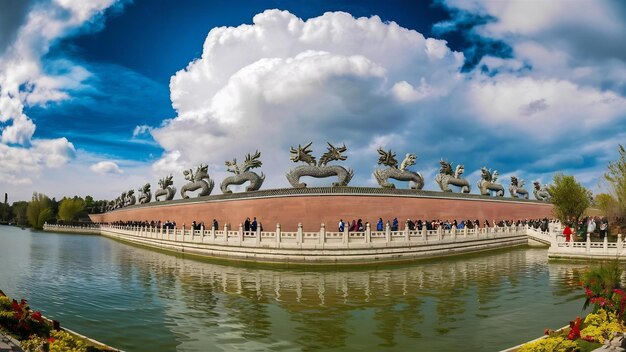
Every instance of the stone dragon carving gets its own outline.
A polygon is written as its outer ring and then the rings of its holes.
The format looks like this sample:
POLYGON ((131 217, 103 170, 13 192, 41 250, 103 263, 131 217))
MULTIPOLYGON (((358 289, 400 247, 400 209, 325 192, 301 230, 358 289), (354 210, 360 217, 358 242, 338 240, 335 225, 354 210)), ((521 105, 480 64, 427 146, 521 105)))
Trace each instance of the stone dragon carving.
POLYGON ((126 196, 124 200, 124 206, 130 206, 135 204, 136 202, 136 198, 134 194, 134 190, 132 189, 126 193, 126 196))
POLYGON ((410 181, 409 188, 420 190, 424 187, 424 180, 421 174, 408 170, 408 167, 415 164, 416 160, 416 154, 406 154, 399 168, 395 156, 397 155, 390 150, 386 151, 379 147, 378 152, 380 156, 377 163, 389 167, 385 169, 378 169, 374 170, 373 174, 380 186, 384 188, 395 188, 394 184, 388 182, 388 178, 392 178, 401 181, 410 181))
POLYGON ((455 172, 453 173, 451 164, 443 160, 440 160, 440 165, 441 165, 439 173, 436 177, 435 180, 443 192, 453 192, 449 187, 449 185, 460 187, 460 192, 465 193, 471 193, 471 188, 470 184, 468 180, 460 177, 464 171, 464 166, 460 164, 456 166, 455 172))
POLYGON ((497 170, 494 170, 493 175, 490 170, 485 167, 481 167, 481 180, 477 181, 477 185, 480 191, 481 195, 485 195, 489 196, 491 191, 496 191, 496 196, 501 197, 504 195, 504 188, 500 183, 496 183, 497 179, 499 175, 497 170))
POLYGON ((534 189, 533 194, 537 200, 542 201, 549 202, 550 200, 550 195, 545 185, 542 187, 541 183, 539 181, 535 181, 534 183, 533 181, 534 189))
POLYGON ((195 191, 200 189, 199 194, 198 192, 197 197, 210 195, 211 192, 214 186, 214 182, 208 174, 208 165, 201 164, 197 167, 195 175, 191 169, 183 171, 184 178, 190 182, 181 187, 181 198, 186 199, 190 197, 185 194, 189 191, 195 191))
POLYGON ((525 181, 522 179, 518 181, 517 177, 513 176, 511 176, 511 182, 509 188, 510 195, 514 198, 518 198, 520 196, 525 199, 529 199, 529 194, 527 190, 523 188, 525 181))
POLYGON ((152 197, 152 194, 150 188, 150 183, 146 183, 143 187, 143 188, 138 189, 138 200, 139 204, 145 204, 150 202, 152 197))
POLYGON ((262 154, 256 150, 255 155, 247 154, 244 161, 240 166, 235 158, 231 161, 226 161, 227 171, 234 173, 236 175, 225 178, 222 182, 220 186, 222 193, 233 193, 228 187, 230 185, 241 185, 250 180, 250 184, 246 188, 247 192, 259 190, 265 178, 264 174, 259 175, 256 173, 248 170, 262 166, 262 163, 259 159, 262 154))
POLYGON ((155 191, 155 201, 162 201, 158 197, 165 196, 164 200, 168 201, 173 199, 177 189, 173 186, 172 175, 169 175, 159 180, 160 189, 155 191))
POLYGON ((304 176, 308 176, 316 178, 323 178, 337 176, 338 180, 331 185, 334 187, 343 186, 347 186, 353 176, 353 171, 337 165, 327 165, 327 163, 335 160, 342 161, 348 158, 341 154, 346 151, 348 147, 344 146, 337 148, 328 143, 328 151, 321 156, 319 162, 316 162, 315 157, 311 156, 311 150, 309 149, 313 142, 303 147, 300 144, 297 149, 291 147, 290 151, 291 155, 290 159, 294 162, 304 162, 308 165, 301 165, 291 170, 286 175, 288 182, 295 188, 302 188, 306 187, 306 183, 302 183, 298 180, 304 176))

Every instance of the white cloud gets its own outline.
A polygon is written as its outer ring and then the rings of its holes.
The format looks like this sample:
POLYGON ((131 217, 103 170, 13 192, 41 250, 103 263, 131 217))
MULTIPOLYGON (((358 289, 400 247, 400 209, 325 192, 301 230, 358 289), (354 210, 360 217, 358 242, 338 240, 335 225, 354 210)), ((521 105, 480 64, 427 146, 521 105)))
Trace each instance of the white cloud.
POLYGON ((90 166, 90 169, 94 172, 102 174, 118 174, 123 173, 123 171, 115 162, 109 161, 101 161, 99 162, 94 164, 90 166))
POLYGON ((267 185, 285 185, 282 171, 290 167, 287 151, 290 145, 315 140, 314 153, 323 153, 325 140, 335 143, 345 142, 355 149, 369 144, 369 136, 392 133, 411 118, 411 110, 423 101, 435 102, 448 94, 463 79, 459 72, 464 56, 450 50, 444 41, 428 38, 415 31, 400 27, 394 22, 384 23, 378 17, 356 18, 341 12, 329 13, 304 21, 286 11, 270 10, 254 16, 253 25, 213 28, 205 40, 202 56, 177 73, 170 81, 171 100, 179 116, 152 131, 153 138, 166 150, 163 158, 155 164, 155 169, 179 171, 169 165, 191 167, 199 162, 210 163, 216 177, 226 176, 222 162, 258 149, 262 151, 265 170, 282 170, 268 173, 267 185))
POLYGON ((50 139, 39 139, 33 138, 36 128, 35 124, 24 112, 25 104, 38 105, 69 98, 67 90, 82 88, 82 82, 91 75, 87 70, 66 60, 58 60, 48 63, 48 69, 44 71, 41 60, 54 41, 66 35, 98 23, 97 18, 101 16, 104 10, 112 5, 116 0, 77 1, 73 0, 39 1, 31 6, 22 23, 14 28, 16 32, 4 36, 12 39, 0 56, 0 124, 1 134, 0 155, 0 174, 3 182, 11 185, 22 184, 32 184, 41 174, 44 169, 55 168, 65 164, 75 156, 74 146, 66 138, 50 139))

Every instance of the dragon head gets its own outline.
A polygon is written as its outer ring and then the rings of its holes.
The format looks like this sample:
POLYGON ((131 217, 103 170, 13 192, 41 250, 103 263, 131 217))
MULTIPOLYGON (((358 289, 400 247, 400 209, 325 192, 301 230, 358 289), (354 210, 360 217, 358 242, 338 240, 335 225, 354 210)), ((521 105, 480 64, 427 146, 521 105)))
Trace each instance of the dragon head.
POLYGON ((347 159, 347 156, 345 156, 341 153, 346 152, 347 148, 345 144, 341 147, 336 148, 331 144, 327 142, 328 146, 327 149, 328 151, 322 155, 321 159, 320 157, 319 165, 322 166, 326 165, 329 162, 335 160, 342 161, 347 159))
POLYGON ((516 186, 518 186, 518 181, 517 177, 513 176, 511 176, 511 185, 516 186))
POLYGON ((310 148, 312 144, 312 142, 304 146, 298 145, 298 149, 290 148, 291 155, 290 160, 294 162, 298 162, 302 161, 310 165, 316 165, 315 157, 311 156, 311 152, 310 148))

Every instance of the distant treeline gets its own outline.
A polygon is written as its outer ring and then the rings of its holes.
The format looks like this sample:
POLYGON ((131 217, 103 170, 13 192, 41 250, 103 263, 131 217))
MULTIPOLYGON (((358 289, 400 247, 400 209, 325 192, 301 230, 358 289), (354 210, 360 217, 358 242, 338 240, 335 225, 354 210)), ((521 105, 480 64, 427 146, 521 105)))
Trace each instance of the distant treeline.
POLYGON ((31 226, 37 229, 41 229, 46 222, 56 223, 89 222, 88 214, 99 213, 105 211, 108 200, 96 200, 89 195, 84 198, 77 196, 71 198, 65 197, 58 201, 54 198, 51 199, 47 196, 41 193, 34 193, 31 201, 18 201, 14 202, 10 205, 7 203, 0 203, 0 223, 7 224, 14 224, 20 226, 31 226))

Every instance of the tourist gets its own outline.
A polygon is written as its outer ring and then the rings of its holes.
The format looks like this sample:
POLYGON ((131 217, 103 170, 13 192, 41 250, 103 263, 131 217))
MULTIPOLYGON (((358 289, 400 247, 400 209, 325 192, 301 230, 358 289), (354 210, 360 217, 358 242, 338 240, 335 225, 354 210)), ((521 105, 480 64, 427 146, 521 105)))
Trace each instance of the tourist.
POLYGON ((595 233, 596 225, 596 224, 593 217, 589 217, 587 225, 587 234, 589 238, 594 231, 595 233))
POLYGON ((383 222, 382 218, 379 218, 379 219, 376 226, 376 230, 379 231, 383 231, 383 222))
POLYGON ((399 223, 397 218, 394 218, 391 226, 391 231, 398 231, 398 225, 399 223))
POLYGON ((352 224, 349 229, 350 232, 356 232, 358 228, 357 225, 356 221, 353 218, 352 223, 352 224))
POLYGON ((409 219, 407 219, 407 226, 410 231, 414 231, 415 230, 415 226, 414 222, 409 219))
POLYGON ((601 240, 605 240, 604 239, 607 234, 608 226, 608 222, 606 218, 606 217, 601 220, 600 221, 600 225, 599 230, 600 228, 600 234, 601 240))
POLYGON ((249 232, 250 230, 250 221, 249 217, 247 217, 244 223, 244 230, 245 232, 249 232))
POLYGON ((212 224, 212 226, 214 230, 218 230, 219 229, 218 227, 218 223, 216 219, 213 219, 212 224))
POLYGON ((362 221, 362 219, 358 219, 357 224, 357 231, 362 232, 364 231, 364 227, 362 221))
POLYGON ((256 217, 254 217, 252 223, 250 225, 250 230, 254 232, 256 232, 258 223, 256 217))
POLYGON ((339 232, 344 232, 345 226, 345 224, 341 218, 338 224, 338 228, 339 232))
POLYGON ((563 234, 565 237, 566 242, 570 242, 571 240, 572 231, 568 224, 567 223, 563 231, 563 234))

